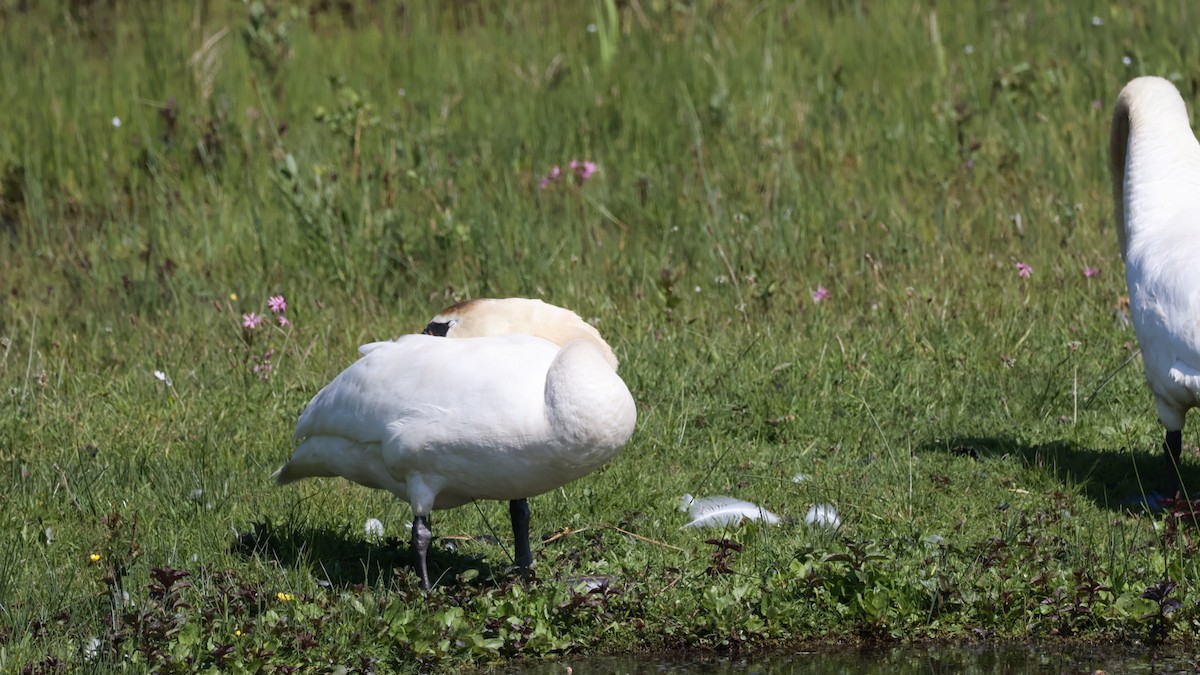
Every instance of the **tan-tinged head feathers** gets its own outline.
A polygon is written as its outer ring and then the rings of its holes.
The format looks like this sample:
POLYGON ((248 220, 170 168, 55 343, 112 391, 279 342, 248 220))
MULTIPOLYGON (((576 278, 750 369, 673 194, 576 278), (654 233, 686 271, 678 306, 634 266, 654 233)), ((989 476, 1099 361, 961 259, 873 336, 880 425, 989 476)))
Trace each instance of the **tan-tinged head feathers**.
POLYGON ((459 303, 445 309, 432 319, 423 332, 452 338, 477 337, 515 333, 537 336, 563 346, 575 339, 587 339, 597 344, 614 371, 618 369, 618 361, 613 351, 597 330, 572 311, 537 299, 517 298, 471 300, 459 303))

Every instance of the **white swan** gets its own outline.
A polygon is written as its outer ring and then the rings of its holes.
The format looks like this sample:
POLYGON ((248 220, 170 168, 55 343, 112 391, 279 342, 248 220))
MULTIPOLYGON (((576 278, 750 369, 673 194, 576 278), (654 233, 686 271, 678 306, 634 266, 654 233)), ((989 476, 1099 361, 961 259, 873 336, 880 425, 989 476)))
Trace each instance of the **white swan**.
POLYGON ((612 458, 630 438, 636 421, 635 402, 615 369, 616 358, 596 330, 567 310, 533 300, 513 299, 462 303, 437 316, 423 334, 360 346, 363 356, 317 393, 300 417, 295 436, 300 443, 289 462, 274 474, 279 485, 314 476, 341 476, 367 487, 384 489, 409 502, 413 510, 412 542, 422 586, 430 588, 426 559, 431 536, 428 521, 430 510, 452 508, 477 499, 509 500, 518 566, 530 566, 528 497, 546 492, 593 472, 612 458), (504 333, 445 340, 440 336, 483 335, 491 330, 504 333), (562 338, 561 346, 538 335, 562 338), (542 323, 526 323, 536 316, 542 323))
POLYGON ((1164 449, 1171 487, 1178 488, 1178 469, 1186 411, 1200 404, 1200 146, 1190 126, 1187 109, 1177 89, 1169 81, 1156 77, 1141 77, 1128 82, 1117 98, 1111 133, 1111 171, 1119 244, 1125 263, 1132 321, 1140 345, 1146 377, 1156 402, 1159 418, 1166 430, 1164 449))

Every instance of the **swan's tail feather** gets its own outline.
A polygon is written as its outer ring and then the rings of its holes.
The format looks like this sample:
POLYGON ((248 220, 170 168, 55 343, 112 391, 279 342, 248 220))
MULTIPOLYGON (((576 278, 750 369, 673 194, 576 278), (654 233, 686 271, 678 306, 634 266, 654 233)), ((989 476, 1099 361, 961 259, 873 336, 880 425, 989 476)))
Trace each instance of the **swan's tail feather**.
POLYGON ((308 476, 300 475, 291 462, 289 462, 278 469, 272 474, 272 478, 278 487, 298 481, 308 476))
POLYGON ((289 461, 272 474, 277 485, 286 485, 307 478, 342 475, 341 465, 353 461, 361 453, 355 452, 362 446, 347 439, 329 436, 318 436, 305 439, 298 447, 289 461))
POLYGON ((338 436, 314 436, 306 439, 299 445, 290 460, 272 475, 277 485, 284 485, 308 478, 339 476, 369 488, 386 489, 398 495, 403 494, 403 485, 397 483, 390 475, 378 443, 364 443, 338 436))

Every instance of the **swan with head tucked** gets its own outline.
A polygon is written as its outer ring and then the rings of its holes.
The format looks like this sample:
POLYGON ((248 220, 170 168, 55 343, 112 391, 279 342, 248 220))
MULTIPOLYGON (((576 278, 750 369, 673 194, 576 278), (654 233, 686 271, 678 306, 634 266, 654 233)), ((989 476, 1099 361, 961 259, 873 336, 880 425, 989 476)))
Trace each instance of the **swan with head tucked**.
POLYGON ((1118 241, 1125 264, 1131 316, 1142 354, 1145 374, 1166 433, 1163 446, 1171 488, 1178 488, 1178 469, 1186 411, 1200 404, 1200 146, 1190 126, 1187 108, 1176 87, 1159 77, 1139 77, 1129 82, 1119 94, 1113 117, 1111 139, 1111 170, 1118 241))
POLYGON ((295 437, 300 442, 290 461, 274 474, 280 485, 315 476, 341 476, 367 487, 387 490, 413 507, 412 541, 422 586, 430 588, 426 559, 431 537, 428 519, 431 510, 451 508, 479 499, 509 500, 518 567, 532 564, 527 497, 545 493, 591 473, 609 461, 629 440, 637 418, 633 398, 616 371, 615 355, 597 331, 572 312, 534 299, 475 300, 443 310, 421 334, 360 346, 363 356, 317 393, 299 418, 295 437))

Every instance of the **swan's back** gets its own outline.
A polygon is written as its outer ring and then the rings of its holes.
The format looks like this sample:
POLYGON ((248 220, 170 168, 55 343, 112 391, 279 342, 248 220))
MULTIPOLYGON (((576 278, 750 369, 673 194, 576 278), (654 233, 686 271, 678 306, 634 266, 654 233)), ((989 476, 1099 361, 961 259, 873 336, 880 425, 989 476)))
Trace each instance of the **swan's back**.
POLYGON ((316 394, 298 420, 296 440, 331 434, 366 443, 379 443, 393 435, 398 421, 411 426, 425 420, 447 420, 444 436, 451 439, 475 432, 486 438, 494 434, 491 426, 497 418, 518 429, 539 420, 526 412, 540 409, 545 376, 559 349, 543 339, 519 335, 498 336, 470 341, 450 341, 422 335, 406 335, 394 341, 372 343, 359 348, 363 356, 316 394))

